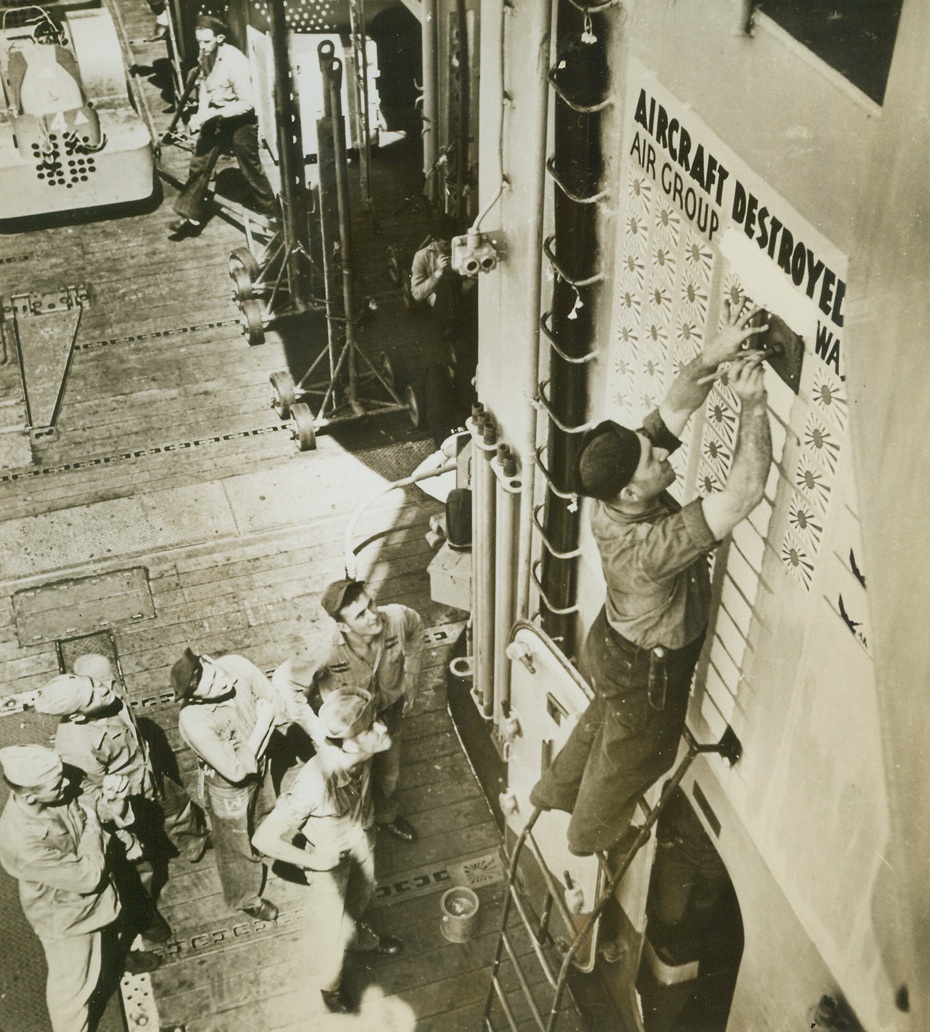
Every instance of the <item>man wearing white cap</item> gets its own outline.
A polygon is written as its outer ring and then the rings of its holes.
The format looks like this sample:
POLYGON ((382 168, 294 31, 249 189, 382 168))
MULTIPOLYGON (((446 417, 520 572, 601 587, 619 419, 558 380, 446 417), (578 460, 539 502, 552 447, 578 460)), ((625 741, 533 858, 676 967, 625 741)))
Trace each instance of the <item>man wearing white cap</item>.
MULTIPOLYGON (((64 762, 83 772, 82 793, 94 806, 99 818, 121 843, 126 857, 134 866, 136 878, 130 868, 124 889, 130 891, 139 906, 133 908, 142 937, 152 944, 167 941, 171 930, 155 907, 155 880, 164 881, 166 854, 172 849, 164 834, 195 863, 206 849, 207 834, 201 813, 193 805, 182 788, 172 783, 169 819, 160 805, 160 792, 146 743, 127 701, 122 695, 108 657, 89 653, 76 659, 73 673, 56 676, 36 695, 36 711, 61 717, 56 733, 55 748, 64 762)), ((169 787, 165 776, 161 777, 162 788, 169 787)))
POLYGON ((351 1009, 341 987, 344 950, 349 948, 396 956, 404 945, 394 936, 380 935, 360 921, 374 894, 374 810, 371 792, 371 759, 387 750, 392 742, 383 724, 376 720, 376 702, 369 692, 344 687, 328 694, 317 715, 323 736, 317 744, 318 753, 300 769, 253 836, 253 844, 263 854, 302 869, 313 894, 310 913, 304 927, 303 946, 307 951, 306 976, 319 987, 326 1006, 333 1012, 346 1012, 351 1009), (306 844, 303 848, 293 843, 299 833, 306 844))
POLYGON ((251 832, 274 804, 269 749, 275 728, 288 722, 283 703, 262 671, 242 655, 226 655, 214 658, 188 648, 170 670, 176 699, 182 703, 179 715, 179 733, 199 758, 205 800, 212 818, 212 835, 220 879, 226 904, 260 921, 275 921, 278 911, 274 904, 261 897, 266 872, 260 857, 251 848, 251 832))
MULTIPOLYGON (((103 963, 103 930, 117 921, 121 909, 105 859, 106 837, 92 809, 83 807, 69 795, 58 754, 39 745, 19 745, 0 748, 0 765, 11 792, 0 818, 0 865, 19 882, 19 893, 24 915, 40 939, 48 966, 46 999, 53 1032, 89 1032, 91 1002, 100 980, 103 963)), ((156 957, 133 954, 132 970, 152 970, 159 965, 156 957)))
POLYGON ((379 721, 385 725, 392 742, 391 747, 374 758, 372 776, 377 827, 409 844, 416 840, 416 831, 407 819, 399 814, 395 794, 399 778, 403 718, 408 715, 417 695, 422 652, 426 641, 422 619, 414 610, 399 604, 378 606, 361 581, 342 579, 330 583, 323 592, 320 605, 336 624, 327 641, 316 651, 290 658, 274 671, 273 683, 285 699, 291 719, 305 729, 315 741, 320 736, 314 715, 331 692, 341 688, 363 689, 373 695, 379 721))

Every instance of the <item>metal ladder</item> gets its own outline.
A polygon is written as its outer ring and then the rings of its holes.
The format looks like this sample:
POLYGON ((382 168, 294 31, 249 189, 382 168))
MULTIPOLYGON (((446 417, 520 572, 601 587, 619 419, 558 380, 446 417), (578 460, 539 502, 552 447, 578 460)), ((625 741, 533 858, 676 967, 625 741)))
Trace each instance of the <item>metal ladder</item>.
POLYGON ((686 726, 683 733, 688 750, 664 786, 659 800, 652 808, 641 798, 640 805, 646 815, 614 871, 610 870, 607 853, 597 853, 598 862, 607 881, 593 908, 559 962, 549 954, 554 950, 548 927, 554 905, 567 929, 577 927, 565 903, 561 887, 549 869, 532 833, 533 828, 542 811, 535 809, 517 840, 509 859, 506 893, 501 918, 501 927, 491 972, 491 980, 482 1017, 482 1028, 490 1032, 505 1027, 516 1032, 520 1026, 502 979, 501 970, 505 949, 521 991, 538 1029, 553 1032, 560 1016, 567 1012, 566 991, 570 970, 579 951, 591 941, 598 920, 638 851, 647 841, 658 818, 696 756, 703 753, 718 753, 732 766, 742 753, 740 743, 729 727, 717 744, 699 744, 686 726), (538 961, 545 977, 542 989, 548 984, 552 997, 547 1004, 537 998, 518 955, 516 945, 508 925, 512 909, 519 915, 520 923, 530 937, 533 957, 538 961), (545 881, 546 893, 539 918, 535 919, 520 895, 518 884, 519 863, 524 847, 528 847, 545 881), (495 998, 498 1002, 508 1025, 493 1025, 491 1014, 495 998))

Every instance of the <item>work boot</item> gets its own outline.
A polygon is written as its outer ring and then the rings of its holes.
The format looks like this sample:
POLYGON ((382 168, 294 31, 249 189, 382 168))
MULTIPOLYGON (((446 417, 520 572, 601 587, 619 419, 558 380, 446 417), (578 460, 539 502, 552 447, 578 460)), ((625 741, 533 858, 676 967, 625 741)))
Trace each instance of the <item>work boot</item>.
POLYGON ((257 903, 251 906, 241 908, 242 912, 257 920, 272 922, 276 920, 278 916, 278 909, 274 904, 267 900, 263 899, 259 899, 257 903))
POLYGON ((162 961, 160 957, 155 954, 132 950, 126 954, 124 962, 124 969, 127 974, 139 974, 151 972, 158 969, 161 965, 162 961))
POLYGON ((149 926, 140 933, 144 941, 151 947, 166 942, 171 938, 172 932, 170 926, 164 917, 156 910, 149 926))
POLYGON ((169 226, 169 238, 173 241, 179 241, 188 238, 199 236, 203 229, 203 224, 189 219, 182 218, 172 222, 169 226))
POLYGON ((354 945, 349 946, 352 951, 375 953, 384 956, 396 956, 404 951, 404 943, 400 938, 391 935, 378 933, 366 922, 360 920, 357 924, 357 937, 354 945))
POLYGON ((321 995, 326 1006, 330 1012, 337 1013, 352 1013, 352 1008, 348 1001, 345 997, 341 985, 336 990, 321 990, 321 995))
POLYGON ((399 815, 389 822, 378 823, 378 828, 407 843, 414 843, 417 839, 417 833, 413 826, 403 817, 399 815))

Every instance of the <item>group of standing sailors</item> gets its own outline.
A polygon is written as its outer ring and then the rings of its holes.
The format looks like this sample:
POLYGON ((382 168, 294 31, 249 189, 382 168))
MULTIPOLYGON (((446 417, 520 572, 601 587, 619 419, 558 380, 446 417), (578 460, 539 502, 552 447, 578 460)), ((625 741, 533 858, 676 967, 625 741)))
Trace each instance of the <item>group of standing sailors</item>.
POLYGON ((197 864, 212 845, 225 903, 261 922, 275 921, 279 908, 263 896, 268 864, 280 860, 307 885, 308 915, 301 934, 303 969, 331 1012, 353 1009, 342 988, 343 955, 349 948, 396 955, 404 945, 361 920, 373 896, 376 829, 411 843, 417 834, 396 803, 403 721, 417 695, 424 630, 419 614, 401 604, 377 605, 362 582, 342 578, 325 588, 321 605, 332 621, 327 640, 283 661, 270 678, 246 657, 230 654, 213 657, 189 647, 171 669, 180 735, 198 758, 198 791, 192 794, 184 785, 163 732, 149 719, 136 720, 123 683, 107 657, 87 654, 37 692, 35 710, 60 717, 52 748, 36 744, 0 748, 0 765, 11 792, 0 818, 0 865, 18 881, 23 913, 41 941, 48 967, 46 999, 53 1032, 89 1032, 121 972, 151 971, 159 966, 158 947, 172 939, 172 930, 158 908, 158 895, 168 878, 168 859, 181 856, 197 864), (192 795, 204 802, 208 819, 192 795))

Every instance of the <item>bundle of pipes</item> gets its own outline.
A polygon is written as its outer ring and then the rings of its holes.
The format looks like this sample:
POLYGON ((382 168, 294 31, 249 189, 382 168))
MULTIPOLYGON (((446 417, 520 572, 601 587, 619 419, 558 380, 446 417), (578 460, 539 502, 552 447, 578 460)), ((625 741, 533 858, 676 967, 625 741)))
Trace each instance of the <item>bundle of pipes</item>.
POLYGON ((494 714, 493 668, 494 654, 494 614, 496 550, 493 546, 496 517, 496 494, 490 460, 495 455, 497 446, 497 428, 493 417, 479 404, 473 407, 473 416, 466 424, 472 435, 474 455, 472 475, 473 491, 473 549, 472 614, 474 661, 474 690, 476 699, 484 716, 490 719, 494 714))
MULTIPOLYGON (((496 453, 489 464, 496 481, 495 563, 496 575, 496 591, 494 609, 494 636, 499 648, 495 650, 494 673, 494 722, 500 733, 503 724, 510 714, 510 660, 502 644, 509 641, 516 615, 516 568, 519 497, 523 485, 517 474, 516 457, 506 444, 499 444, 496 453)), ((501 739, 506 743, 506 736, 501 732, 501 739)))
POLYGON ((474 694, 483 714, 499 730, 510 714, 510 661, 503 647, 495 648, 495 644, 508 642, 517 614, 517 590, 518 522, 523 484, 518 472, 517 456, 509 446, 498 441, 498 428, 493 416, 477 403, 468 424, 476 457, 473 463, 473 554, 472 607, 474 694))

